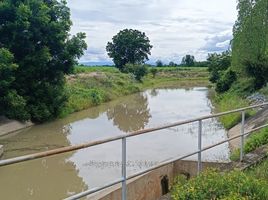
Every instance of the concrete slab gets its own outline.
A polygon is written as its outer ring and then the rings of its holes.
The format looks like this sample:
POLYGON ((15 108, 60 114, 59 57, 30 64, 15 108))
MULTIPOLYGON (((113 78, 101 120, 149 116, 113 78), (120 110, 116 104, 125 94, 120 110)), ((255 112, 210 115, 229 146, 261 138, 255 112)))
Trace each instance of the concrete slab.
MULTIPOLYGON (((268 107, 266 107, 258 111, 256 115, 251 117, 246 120, 245 125, 245 131, 249 131, 255 128, 266 124, 267 123, 268 115, 268 107)), ((241 123, 239 123, 228 131, 228 136, 229 138, 234 137, 240 135, 241 125, 241 123)), ((240 148, 240 138, 237 138, 237 139, 230 141, 229 144, 230 149, 232 152, 237 149, 240 148)))
POLYGON ((14 132, 17 131, 27 128, 33 125, 33 123, 31 122, 20 122, 15 120, 11 120, 6 118, 2 116, 0 118, 0 136, 3 136, 14 132))
POLYGON ((4 152, 4 148, 3 145, 0 145, 0 158, 2 156, 4 152))

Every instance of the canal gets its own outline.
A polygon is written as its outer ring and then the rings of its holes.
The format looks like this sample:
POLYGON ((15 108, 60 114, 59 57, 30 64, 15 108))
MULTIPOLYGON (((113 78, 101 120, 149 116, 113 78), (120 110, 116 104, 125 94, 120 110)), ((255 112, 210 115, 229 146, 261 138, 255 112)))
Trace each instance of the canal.
MULTIPOLYGON (((208 97, 209 89, 204 87, 188 88, 153 89, 125 97, 81 112, 75 113, 63 119, 29 128, 19 133, 0 139, 0 143, 5 147, 4 159, 27 154, 103 139, 122 134, 127 134, 133 131, 211 114, 213 110, 212 104, 208 97)), ((119 178, 121 173, 121 141, 117 141, 82 150, 28 162, 0 168, 0 189, 1 199, 34 200, 61 199, 84 190, 100 186, 109 181, 119 178)), ((197 150, 197 143, 198 123, 189 124, 127 139, 127 166, 128 174, 131 174, 171 158, 177 157, 197 150)), ((216 143, 227 138, 226 132, 217 119, 208 119, 203 122, 203 147, 216 143)), ((227 143, 204 152, 202 159, 206 161, 229 161, 229 148, 227 143)), ((198 156, 192 156, 189 160, 196 160, 198 156)))

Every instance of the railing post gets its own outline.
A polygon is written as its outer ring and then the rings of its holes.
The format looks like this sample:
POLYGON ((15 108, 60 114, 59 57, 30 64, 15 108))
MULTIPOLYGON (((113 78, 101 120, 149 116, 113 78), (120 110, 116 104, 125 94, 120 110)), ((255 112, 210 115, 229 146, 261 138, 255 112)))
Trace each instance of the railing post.
POLYGON ((243 151, 244 147, 244 139, 245 139, 244 135, 245 129, 244 131, 245 127, 245 111, 242 111, 242 115, 241 128, 241 135, 240 150, 240 162, 244 161, 243 160, 244 154, 244 149, 243 151))
POLYGON ((123 138, 122 139, 122 167, 121 165, 122 169, 122 179, 123 177, 122 186, 122 200, 127 200, 127 166, 126 162, 127 158, 126 153, 126 137, 125 137, 123 138))
POLYGON ((202 151, 201 153, 202 147, 202 120, 199 120, 198 123, 198 152, 199 150, 198 157, 198 174, 201 172, 202 168, 202 151))

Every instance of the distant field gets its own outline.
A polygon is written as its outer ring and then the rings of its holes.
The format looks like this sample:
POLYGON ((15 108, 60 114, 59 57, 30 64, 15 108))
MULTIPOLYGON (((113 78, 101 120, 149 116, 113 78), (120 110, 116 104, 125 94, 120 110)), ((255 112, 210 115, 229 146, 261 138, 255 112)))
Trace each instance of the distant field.
MULTIPOLYGON (((75 73, 82 73, 99 72, 115 72, 119 70, 115 67, 111 66, 112 67, 102 66, 76 66, 75 69, 75 73)), ((207 67, 155 67, 157 70, 161 72, 162 71, 203 71, 201 72, 207 71, 207 67)), ((154 67, 149 67, 149 69, 153 68, 154 67)))
POLYGON ((76 66, 74 72, 77 73, 83 73, 98 72, 114 72, 119 71, 118 69, 114 67, 100 66, 76 66))

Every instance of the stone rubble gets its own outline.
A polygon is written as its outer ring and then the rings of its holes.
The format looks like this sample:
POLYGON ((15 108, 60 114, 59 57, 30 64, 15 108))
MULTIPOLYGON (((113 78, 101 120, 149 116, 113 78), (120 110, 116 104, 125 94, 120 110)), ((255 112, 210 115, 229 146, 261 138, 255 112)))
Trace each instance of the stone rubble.
POLYGON ((267 100, 266 96, 263 95, 259 93, 255 93, 247 97, 247 101, 248 99, 250 103, 250 105, 256 105, 265 103, 267 100))

